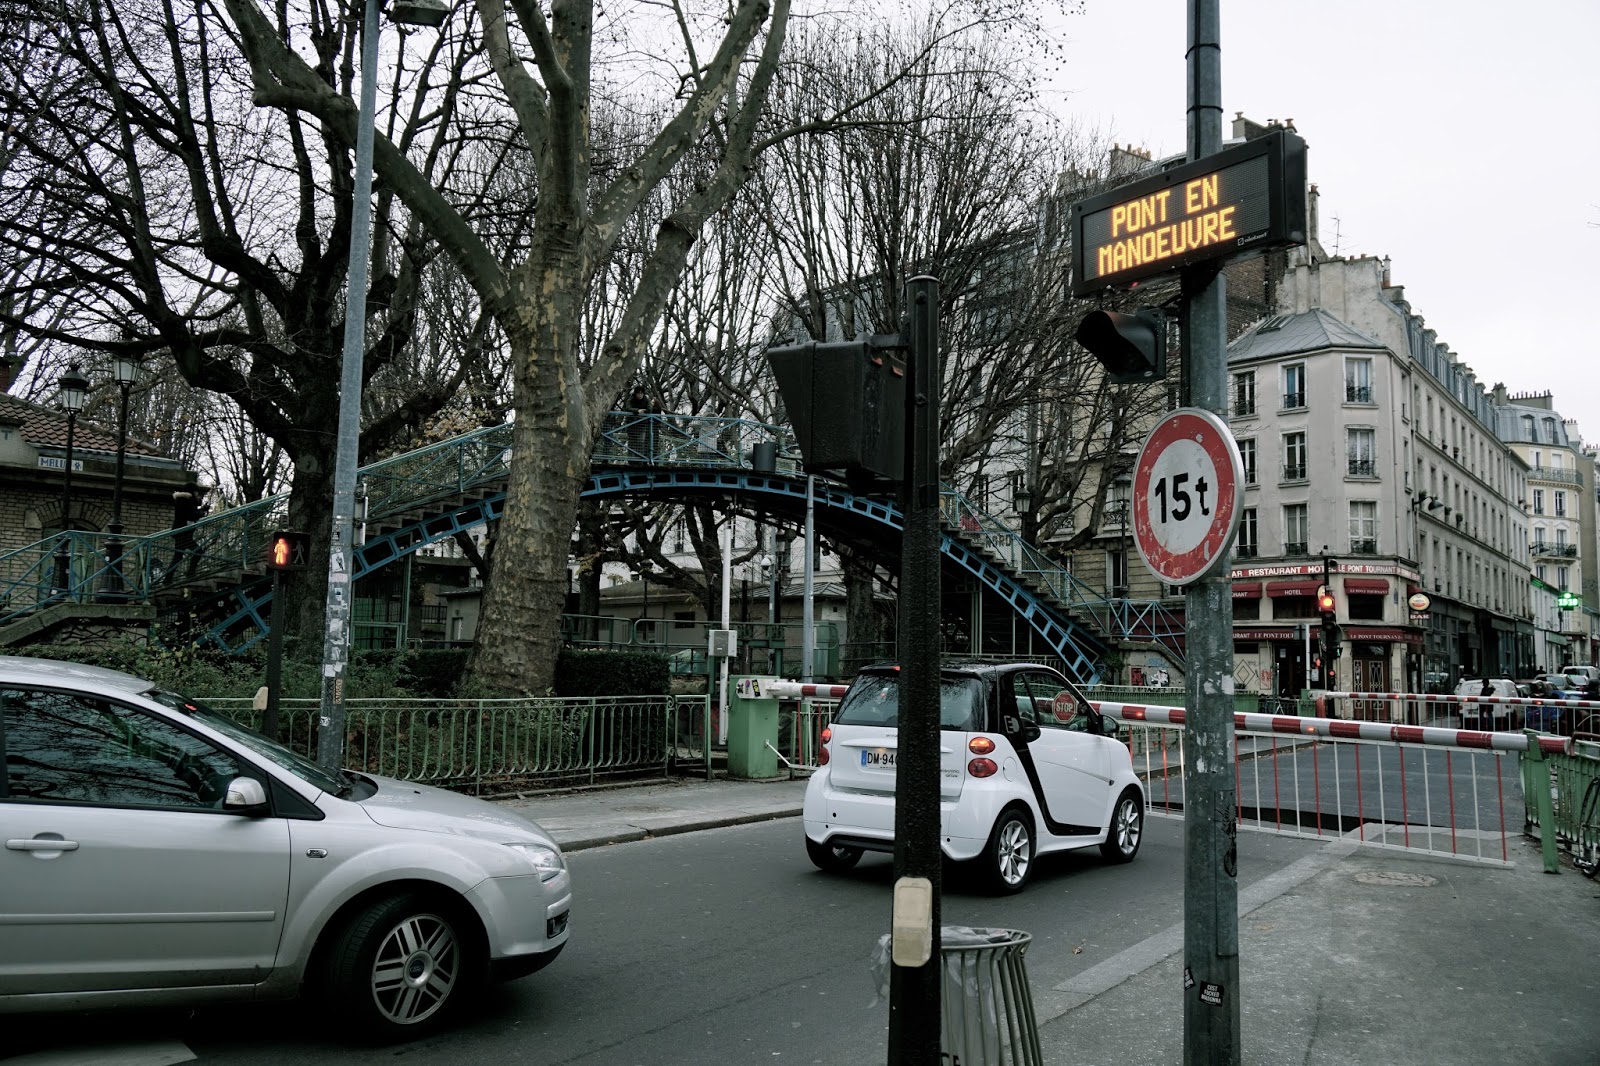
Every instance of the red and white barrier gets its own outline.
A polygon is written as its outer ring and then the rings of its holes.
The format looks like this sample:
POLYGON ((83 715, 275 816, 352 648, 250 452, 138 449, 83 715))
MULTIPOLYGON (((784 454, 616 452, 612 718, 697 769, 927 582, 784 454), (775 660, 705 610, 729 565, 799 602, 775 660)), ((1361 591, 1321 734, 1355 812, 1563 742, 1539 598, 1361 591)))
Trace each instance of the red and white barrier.
POLYGON ((811 684, 779 680, 765 682, 762 687, 762 695, 782 699, 808 699, 812 698, 836 700, 842 698, 849 686, 845 685, 811 684))
MULTIPOLYGON (((1345 739, 1358 739, 1463 748, 1526 751, 1529 747, 1527 734, 1519 732, 1494 732, 1400 725, 1365 721, 1234 712, 1235 730, 1345 739)), ((1092 707, 1119 720, 1164 725, 1183 725, 1186 720, 1185 708, 1090 701, 1092 707)), ((1573 747, 1571 738, 1540 735, 1539 747, 1549 753, 1570 753, 1573 747)))
POLYGON ((1445 704, 1494 704, 1514 706, 1543 706, 1576 709, 1600 709, 1600 701, 1571 699, 1559 699, 1540 697, 1517 697, 1416 693, 1333 692, 1327 692, 1315 698, 1320 710, 1324 709, 1325 700, 1344 699, 1371 701, 1414 702, 1445 704))

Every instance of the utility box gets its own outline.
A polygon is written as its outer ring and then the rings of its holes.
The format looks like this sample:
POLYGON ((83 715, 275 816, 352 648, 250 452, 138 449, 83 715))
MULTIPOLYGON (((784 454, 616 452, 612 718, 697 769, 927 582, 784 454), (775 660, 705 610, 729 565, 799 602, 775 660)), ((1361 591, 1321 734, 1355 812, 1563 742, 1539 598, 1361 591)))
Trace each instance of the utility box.
POLYGON ((774 676, 731 678, 727 742, 729 777, 752 779, 768 779, 779 776, 776 748, 778 741, 778 698, 769 694, 768 684, 780 680, 774 676))
POLYGON ((807 472, 831 476, 859 488, 887 486, 904 478, 905 373, 899 336, 887 335, 842 342, 810 342, 769 348, 767 354, 802 455, 802 465, 807 472))

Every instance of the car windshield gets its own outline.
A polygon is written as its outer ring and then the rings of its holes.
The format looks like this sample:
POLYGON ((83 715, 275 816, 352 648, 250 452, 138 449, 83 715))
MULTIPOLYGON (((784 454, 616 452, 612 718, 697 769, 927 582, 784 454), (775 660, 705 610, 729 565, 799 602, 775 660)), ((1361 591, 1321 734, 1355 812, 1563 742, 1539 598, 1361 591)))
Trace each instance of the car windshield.
POLYGON ((160 689, 153 689, 145 695, 171 709, 189 716, 246 747, 255 753, 319 789, 339 795, 345 794, 349 788, 348 783, 342 776, 332 773, 288 748, 185 696, 160 689))
MULTIPOLYGON (((894 726, 898 725, 899 703, 899 675, 863 675, 847 692, 834 719, 835 724, 894 726)), ((980 729, 982 704, 981 685, 976 678, 940 677, 941 704, 940 711, 941 729, 968 731, 980 729)))

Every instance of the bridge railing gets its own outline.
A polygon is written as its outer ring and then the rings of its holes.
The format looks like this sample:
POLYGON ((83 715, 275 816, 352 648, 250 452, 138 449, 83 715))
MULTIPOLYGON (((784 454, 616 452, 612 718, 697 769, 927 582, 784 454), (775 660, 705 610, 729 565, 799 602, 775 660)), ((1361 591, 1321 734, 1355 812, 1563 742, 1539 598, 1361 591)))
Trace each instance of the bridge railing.
MULTIPOLYGON (((704 765, 707 696, 666 696, 483 700, 413 699, 354 699, 347 702, 345 765, 362 772, 479 792, 517 785, 593 783, 609 774, 652 772, 666 774, 675 764, 704 765)), ((311 699, 281 700, 279 741, 308 759, 316 756, 318 701, 311 699)), ((202 703, 251 728, 259 728, 260 715, 246 699, 211 699, 202 703)))

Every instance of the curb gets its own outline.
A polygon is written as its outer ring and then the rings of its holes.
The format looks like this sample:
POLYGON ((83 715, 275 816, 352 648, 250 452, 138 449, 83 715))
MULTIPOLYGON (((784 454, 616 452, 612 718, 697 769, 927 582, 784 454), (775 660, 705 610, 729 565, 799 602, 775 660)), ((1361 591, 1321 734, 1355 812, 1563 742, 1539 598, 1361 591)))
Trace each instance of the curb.
POLYGON ((789 809, 707 818, 694 821, 665 825, 649 829, 631 829, 595 836, 579 837, 567 842, 557 841, 564 853, 587 850, 612 844, 625 843, 667 837, 704 830, 736 826, 799 816, 803 812, 799 806, 789 809))

